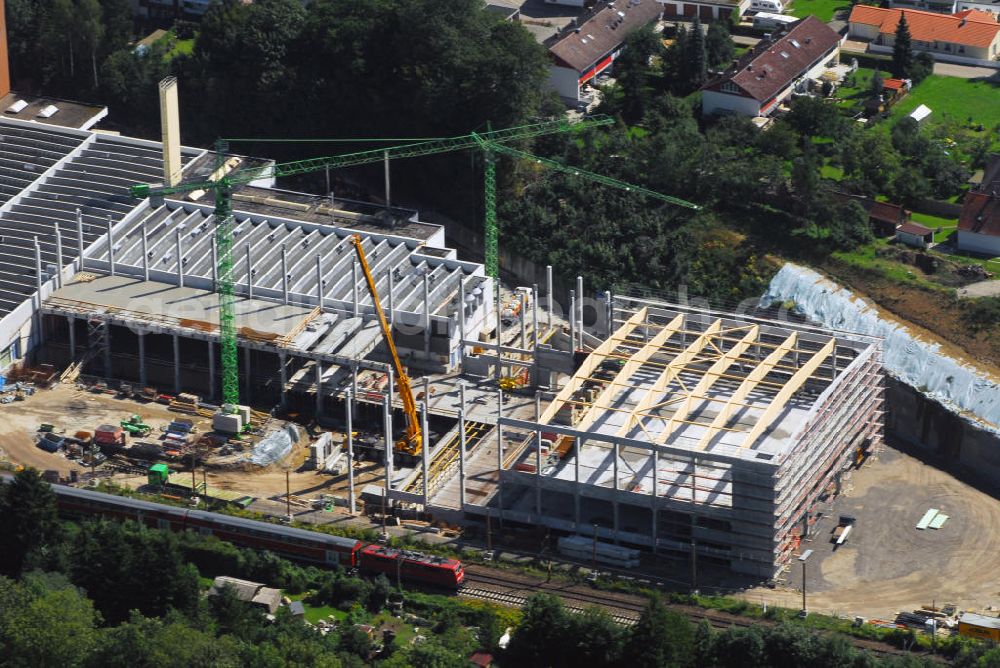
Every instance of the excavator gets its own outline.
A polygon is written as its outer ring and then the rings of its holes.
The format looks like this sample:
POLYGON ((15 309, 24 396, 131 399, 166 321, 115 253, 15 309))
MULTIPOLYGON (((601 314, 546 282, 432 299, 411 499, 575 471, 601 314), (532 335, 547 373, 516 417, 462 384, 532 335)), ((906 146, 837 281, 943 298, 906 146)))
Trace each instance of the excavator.
POLYGON ((392 336, 390 327, 382 308, 375 281, 362 246, 363 240, 360 235, 353 235, 352 241, 371 296, 394 368, 398 393, 401 398, 406 419, 406 429, 404 437, 395 443, 394 450, 416 458, 421 454, 423 437, 417 413, 416 405, 410 384, 410 380, 399 358, 392 336))

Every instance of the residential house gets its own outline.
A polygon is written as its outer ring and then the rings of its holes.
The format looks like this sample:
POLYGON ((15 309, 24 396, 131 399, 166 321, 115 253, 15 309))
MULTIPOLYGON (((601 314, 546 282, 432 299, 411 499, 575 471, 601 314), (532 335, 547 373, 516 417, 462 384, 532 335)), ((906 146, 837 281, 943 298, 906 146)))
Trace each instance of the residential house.
POLYGON ((737 19, 742 17, 750 8, 751 0, 659 0, 663 5, 665 19, 685 18, 692 19, 696 16, 704 23, 716 20, 731 20, 734 14, 737 19))
POLYGON ((934 55, 936 59, 970 63, 1000 65, 996 60, 1000 54, 1000 25, 993 15, 977 10, 967 10, 948 15, 925 11, 890 9, 858 4, 853 7, 849 19, 849 36, 853 39, 869 42, 869 51, 888 53, 892 52, 896 31, 901 17, 905 15, 911 37, 912 50, 925 51, 934 55))
POLYGON ((933 230, 921 224, 910 221, 902 224, 896 229, 895 238, 898 242, 912 247, 921 248, 925 248, 933 243, 933 230))
POLYGON ((736 64, 721 75, 710 81, 702 89, 702 114, 735 114, 753 117, 766 116, 776 109, 782 101, 789 97, 800 82, 818 78, 824 71, 838 62, 841 42, 841 36, 824 22, 813 16, 809 16, 791 26, 789 30, 761 43, 738 60, 736 64))
POLYGON ((888 202, 882 202, 868 197, 841 192, 833 192, 834 198, 843 203, 853 201, 858 203, 868 214, 869 223, 874 234, 880 237, 887 237, 895 235, 898 227, 910 220, 911 213, 900 205, 888 202))
POLYGON ((260 583, 253 582, 227 576, 217 576, 208 594, 210 596, 218 596, 226 587, 230 588, 238 599, 260 608, 273 615, 281 605, 281 590, 270 588, 260 583))
POLYGON ((996 17, 1000 20, 1000 0, 957 0, 955 11, 974 10, 990 14, 996 17))
POLYGON ((600 3, 593 11, 585 14, 545 42, 551 58, 548 87, 558 93, 566 102, 577 103, 581 100, 581 87, 596 76, 609 68, 620 53, 627 34, 633 30, 659 19, 662 13, 662 6, 655 0, 617 0, 613 2, 600 3))
POLYGON ((983 179, 979 186, 966 194, 963 203, 958 225, 957 244, 958 250, 1000 257, 1000 156, 994 155, 984 172, 983 179))

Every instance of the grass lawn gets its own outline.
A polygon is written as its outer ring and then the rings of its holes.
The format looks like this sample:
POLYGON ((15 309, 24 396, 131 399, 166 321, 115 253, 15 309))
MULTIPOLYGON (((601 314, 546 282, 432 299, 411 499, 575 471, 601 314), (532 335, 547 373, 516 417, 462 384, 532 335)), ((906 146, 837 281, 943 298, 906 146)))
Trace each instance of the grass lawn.
POLYGON ((911 216, 913 221, 924 225, 930 228, 934 229, 942 227, 952 231, 957 228, 957 219, 950 219, 917 212, 913 212, 911 216))
POLYGON ((1000 123, 1000 85, 983 81, 971 80, 947 76, 931 75, 914 88, 907 97, 893 108, 893 117, 903 118, 921 104, 925 104, 932 110, 931 121, 947 116, 963 123, 969 116, 976 122, 990 128, 1000 123))
POLYGON ((851 3, 840 0, 795 0, 790 12, 789 13, 795 17, 802 18, 809 15, 813 15, 825 22, 829 22, 837 11, 842 9, 848 11, 851 7, 851 3))
POLYGON ((193 51, 195 38, 183 39, 177 39, 175 33, 171 30, 161 39, 169 40, 170 50, 164 55, 164 59, 168 61, 182 55, 190 55, 193 51))
POLYGON ((820 171, 821 177, 827 179, 839 182, 843 177, 843 172, 842 168, 828 164, 823 164, 820 171))
MULTIPOLYGON (((838 99, 837 106, 842 108, 849 109, 853 108, 864 100, 870 97, 871 81, 876 71, 871 68, 859 67, 854 74, 854 86, 840 86, 834 94, 838 99)), ((885 71, 879 71, 883 79, 889 77, 889 73, 885 71)))
MULTIPOLYGON (((347 612, 331 606, 311 606, 303 601, 305 612, 304 616, 307 621, 314 624, 320 620, 328 620, 331 615, 338 621, 341 621, 347 617, 347 612)), ((302 601, 308 594, 304 591, 303 593, 291 595, 287 594, 291 600, 295 600, 302 601)))

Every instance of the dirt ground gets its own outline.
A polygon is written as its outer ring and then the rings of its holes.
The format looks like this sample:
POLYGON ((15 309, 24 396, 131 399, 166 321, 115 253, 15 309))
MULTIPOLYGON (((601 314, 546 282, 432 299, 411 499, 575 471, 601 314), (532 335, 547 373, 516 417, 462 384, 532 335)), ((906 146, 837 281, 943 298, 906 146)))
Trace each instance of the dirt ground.
MULTIPOLYGON (((93 431, 96 426, 105 423, 115 424, 133 414, 139 414, 155 431, 146 440, 155 439, 160 433, 159 429, 178 417, 193 418, 168 410, 165 405, 116 398, 109 395, 91 393, 70 385, 57 385, 52 389, 39 391, 24 400, 0 406, 0 458, 42 470, 57 470, 64 478, 73 468, 81 472, 84 468, 60 454, 47 453, 35 445, 37 430, 41 423, 50 423, 70 435, 79 430, 93 431)), ((205 475, 210 486, 243 493, 263 499, 280 497, 283 502, 286 489, 285 466, 289 467, 290 493, 306 499, 325 494, 347 497, 347 474, 335 476, 305 469, 303 465, 308 455, 307 439, 302 439, 284 462, 263 469, 253 467, 207 468, 204 474, 199 470, 198 479, 205 475)), ((357 462, 355 468, 356 493, 382 476, 383 468, 372 462, 357 462)), ((113 480, 136 488, 146 483, 145 477, 117 473, 113 480)), ((210 430, 210 419, 194 418, 199 432, 210 430)), ((170 463, 173 470, 189 470, 184 463, 170 463)))
MULTIPOLYGON (((887 619, 898 611, 910 611, 923 605, 951 603, 965 610, 982 610, 1000 604, 1000 532, 1000 501, 907 454, 889 448, 852 475, 843 493, 827 510, 811 539, 802 542, 802 550, 813 549, 806 565, 807 608, 827 613, 887 619), (845 544, 835 550, 830 538, 841 514, 857 517, 857 523, 845 544), (916 530, 915 525, 929 508, 936 508, 951 517, 940 530, 916 530)), ((802 563, 793 560, 786 589, 752 589, 745 597, 756 604, 764 600, 792 608, 801 606, 802 563)))

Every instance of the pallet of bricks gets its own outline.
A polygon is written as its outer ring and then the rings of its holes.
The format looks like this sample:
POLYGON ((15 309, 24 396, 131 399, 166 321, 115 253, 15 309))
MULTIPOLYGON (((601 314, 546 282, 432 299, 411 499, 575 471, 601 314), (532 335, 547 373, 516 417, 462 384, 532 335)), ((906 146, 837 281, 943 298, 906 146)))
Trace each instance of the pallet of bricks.
POLYGON ((192 394, 181 393, 172 399, 168 406, 170 410, 187 414, 196 415, 200 415, 199 397, 192 394))

